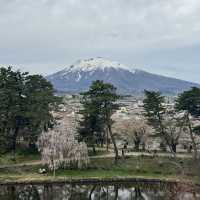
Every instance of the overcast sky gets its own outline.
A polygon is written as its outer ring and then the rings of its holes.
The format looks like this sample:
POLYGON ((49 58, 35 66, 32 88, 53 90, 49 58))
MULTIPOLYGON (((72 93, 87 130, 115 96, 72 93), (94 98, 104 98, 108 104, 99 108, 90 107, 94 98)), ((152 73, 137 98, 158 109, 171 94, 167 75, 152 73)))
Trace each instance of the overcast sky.
POLYGON ((133 68, 137 68, 160 74, 179 78, 200 83, 200 0, 0 0, 0 64, 5 65, 12 65, 24 70, 45 74, 49 74, 63 68, 67 65, 73 63, 78 59, 96 57, 103 57, 120 62, 133 68))

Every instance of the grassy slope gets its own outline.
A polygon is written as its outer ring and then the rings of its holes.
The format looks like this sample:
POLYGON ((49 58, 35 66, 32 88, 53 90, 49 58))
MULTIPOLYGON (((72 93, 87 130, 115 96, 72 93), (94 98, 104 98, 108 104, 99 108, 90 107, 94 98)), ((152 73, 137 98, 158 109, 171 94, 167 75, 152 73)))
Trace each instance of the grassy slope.
MULTIPOLYGON (((200 183, 200 164, 194 164, 190 159, 184 159, 184 164, 182 164, 182 160, 178 158, 177 162, 181 163, 183 170, 184 168, 185 175, 181 175, 181 169, 170 163, 172 161, 168 158, 164 158, 137 157, 131 157, 124 160, 120 160, 116 167, 112 158, 93 158, 88 169, 84 170, 58 170, 56 174, 56 179, 71 178, 96 178, 94 177, 102 178, 125 177, 137 177, 148 178, 165 179, 185 181, 191 181, 200 183)), ((45 175, 39 175, 37 172, 41 166, 39 165, 35 166, 26 166, 15 168, 0 169, 0 181, 26 181, 35 180, 39 181, 48 180, 52 179, 52 172, 45 175)))
POLYGON ((21 152, 17 152, 16 155, 16 159, 14 162, 12 158, 13 158, 12 154, 8 153, 9 154, 5 154, 1 155, 0 153, 0 165, 16 164, 19 163, 30 162, 38 160, 40 160, 40 155, 37 153, 31 153, 33 154, 21 152))

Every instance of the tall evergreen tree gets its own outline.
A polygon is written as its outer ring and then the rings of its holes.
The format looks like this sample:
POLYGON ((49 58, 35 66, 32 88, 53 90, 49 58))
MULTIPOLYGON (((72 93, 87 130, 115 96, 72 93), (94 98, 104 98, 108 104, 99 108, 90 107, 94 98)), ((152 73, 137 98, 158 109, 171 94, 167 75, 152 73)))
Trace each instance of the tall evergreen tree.
POLYGON ((103 115, 105 127, 109 134, 114 147, 115 157, 115 162, 117 163, 119 157, 118 152, 118 150, 113 132, 112 131, 112 127, 113 121, 111 117, 118 107, 118 104, 116 104, 116 101, 121 97, 116 93, 117 89, 111 84, 107 83, 103 83, 103 81, 98 81, 97 84, 99 84, 99 90, 100 95, 98 95, 97 99, 101 102, 102 108, 101 110, 103 115))
POLYGON ((186 123, 188 128, 194 151, 194 158, 195 160, 198 158, 198 154, 197 145, 195 139, 195 134, 200 134, 200 126, 193 126, 190 116, 194 117, 192 118, 196 118, 200 117, 200 88, 194 87, 193 88, 189 90, 184 92, 178 96, 176 103, 176 109, 179 111, 185 111, 185 115, 186 123))
POLYGON ((84 92, 86 93, 82 93, 83 97, 81 101, 83 108, 80 112, 80 113, 82 116, 82 118, 79 123, 80 123, 79 129, 80 139, 85 141, 87 144, 92 146, 93 147, 93 151, 95 154, 95 144, 103 139, 103 134, 102 134, 104 130, 102 117, 100 111, 100 105, 97 104, 94 100, 89 93, 90 92, 84 92))
POLYGON ((49 127, 52 127, 54 123, 54 119, 52 115, 51 111, 55 109, 55 106, 62 100, 58 97, 54 96, 54 89, 51 83, 46 80, 45 78, 40 75, 28 75, 26 78, 24 96, 25 94, 26 100, 26 107, 25 118, 29 120, 28 121, 27 127, 29 131, 29 133, 26 138, 30 145, 35 143, 37 140, 38 135, 43 131, 47 131, 49 127))
POLYGON ((0 70, 0 125, 1 145, 3 149, 12 150, 15 156, 16 146, 16 142, 20 132, 26 129, 24 139, 27 139, 31 144, 31 141, 36 141, 37 137, 45 127, 50 125, 53 121, 52 114, 51 115, 52 106, 57 102, 57 98, 53 95, 53 87, 46 79, 41 76, 35 75, 32 76, 27 73, 23 73, 19 71, 13 71, 11 67, 5 68, 1 67, 0 70))
POLYGON ((145 95, 144 104, 145 114, 149 122, 153 127, 157 133, 156 136, 159 136, 169 148, 172 154, 175 156, 176 151, 176 147, 178 143, 178 140, 182 131, 183 126, 182 119, 177 119, 174 117, 175 113, 169 113, 164 106, 165 100, 164 96, 162 96, 160 92, 150 91, 145 91, 145 95))
POLYGON ((16 140, 20 127, 23 126, 24 122, 24 118, 21 116, 24 116, 25 112, 25 99, 23 95, 24 89, 24 85, 26 73, 22 73, 18 71, 12 71, 11 67, 7 68, 9 69, 4 68, 0 68, 0 122, 1 136, 2 140, 1 145, 6 148, 10 148, 14 151, 15 151, 16 145, 16 140))
POLYGON ((119 99, 119 97, 116 92, 116 88, 111 84, 107 83, 102 82, 104 81, 96 80, 98 81, 94 81, 87 92, 82 93, 83 98, 82 99, 83 109, 81 112, 82 116, 83 114, 83 118, 80 123, 81 127, 80 131, 81 135, 85 135, 86 138, 92 138, 93 142, 95 140, 94 138, 99 135, 101 139, 106 128, 107 129, 110 135, 110 137, 114 146, 115 154, 115 159, 117 162, 118 156, 118 151, 114 136, 112 132, 112 122, 113 124, 111 117, 113 113, 117 108, 118 107, 116 103, 117 99, 119 99))

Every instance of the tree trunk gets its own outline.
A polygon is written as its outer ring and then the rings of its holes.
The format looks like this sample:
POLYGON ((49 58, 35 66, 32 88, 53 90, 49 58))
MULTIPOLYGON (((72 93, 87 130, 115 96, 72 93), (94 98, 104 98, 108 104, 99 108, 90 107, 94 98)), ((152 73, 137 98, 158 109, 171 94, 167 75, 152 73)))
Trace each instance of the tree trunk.
POLYGON ((108 128, 106 128, 106 150, 108 153, 109 149, 109 142, 108 139, 109 141, 108 136, 108 128))
POLYGON ((134 147, 135 151, 139 151, 140 141, 134 141, 135 145, 135 149, 134 147))
POLYGON ((91 190, 89 194, 89 200, 92 200, 92 195, 96 188, 96 185, 94 185, 91 190))
POLYGON ((8 187, 9 197, 9 199, 13 200, 17 199, 17 192, 15 186, 10 186, 12 187, 8 187))
POLYGON ((104 144, 103 136, 100 141, 101 148, 103 148, 103 144, 104 144))
POLYGON ((53 176, 55 179, 56 172, 54 158, 52 154, 51 159, 51 163, 53 167, 53 176))
POLYGON ((94 143, 92 147, 93 151, 93 154, 96 154, 96 151, 94 143))
POLYGON ((172 143, 174 144, 172 144, 172 149, 175 154, 177 151, 177 144, 172 143))
POLYGON ((160 144, 160 147, 161 151, 162 151, 166 153, 167 151, 167 145, 165 143, 165 139, 163 137, 162 140, 160 144))
POLYGON ((16 142, 18 134, 19 129, 17 126, 14 131, 14 133, 12 137, 12 150, 13 158, 14 162, 16 159, 15 155, 16 157, 16 142))
POLYGON ((197 147, 193 133, 192 126, 190 122, 189 115, 188 113, 186 117, 187 117, 187 122, 189 130, 190 137, 192 142, 192 144, 194 151, 194 160, 197 160, 198 158, 198 152, 197 147))
POLYGON ((136 187, 135 190, 135 195, 136 199, 139 198, 143 197, 142 196, 140 188, 136 187))
POLYGON ((142 144, 142 151, 144 151, 145 153, 146 149, 146 145, 144 141, 142 144))
POLYGON ((119 191, 118 186, 115 185, 114 188, 115 193, 114 200, 117 200, 119 195, 118 193, 120 193, 118 191, 118 189, 119 191))
POLYGON ((108 128, 112 142, 114 146, 115 156, 115 164, 117 164, 119 158, 118 151, 118 150, 115 139, 112 132, 111 126, 112 125, 108 124, 108 128))
POLYGON ((54 179, 56 175, 56 171, 54 161, 53 162, 53 175, 54 179))
POLYGON ((122 157, 124 160, 125 156, 125 149, 123 147, 122 152, 122 157))
POLYGON ((169 140, 168 136, 167 136, 163 125, 162 122, 160 115, 158 115, 160 127, 161 129, 161 133, 163 137, 166 142, 166 144, 167 144, 169 148, 171 153, 172 153, 175 159, 176 156, 176 152, 174 152, 170 143, 169 140))

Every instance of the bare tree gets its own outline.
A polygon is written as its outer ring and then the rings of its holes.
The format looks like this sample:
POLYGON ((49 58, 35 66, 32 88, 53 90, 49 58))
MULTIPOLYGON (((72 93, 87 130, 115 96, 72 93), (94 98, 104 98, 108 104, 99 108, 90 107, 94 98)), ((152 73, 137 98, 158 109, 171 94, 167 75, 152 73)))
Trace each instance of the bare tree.
POLYGON ((148 126, 145 120, 146 119, 142 119, 130 118, 131 119, 122 120, 124 121, 117 122, 114 124, 114 128, 115 132, 128 138, 132 141, 133 141, 134 145, 136 151, 139 151, 139 148, 141 144, 145 144, 147 140, 150 133, 150 129, 152 128, 148 126))
POLYGON ((149 134, 149 130, 151 129, 147 124, 144 119, 134 119, 136 120, 131 120, 127 122, 127 132, 129 136, 132 140, 134 143, 136 152, 137 151, 139 151, 139 148, 142 143, 144 146, 148 138, 149 134))

